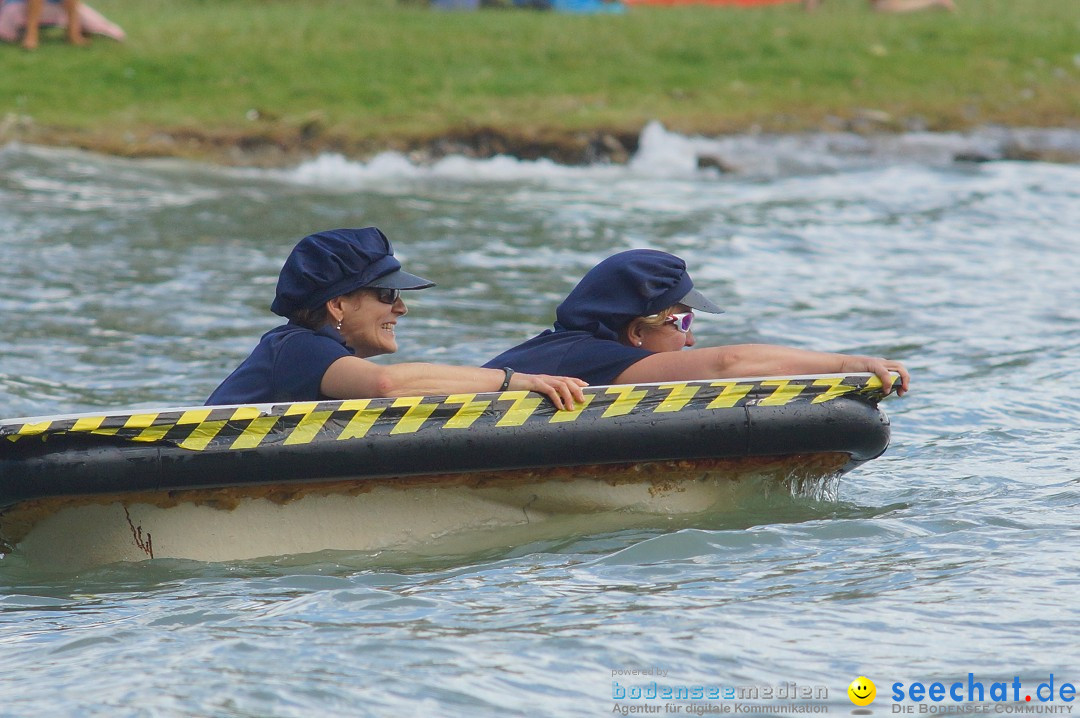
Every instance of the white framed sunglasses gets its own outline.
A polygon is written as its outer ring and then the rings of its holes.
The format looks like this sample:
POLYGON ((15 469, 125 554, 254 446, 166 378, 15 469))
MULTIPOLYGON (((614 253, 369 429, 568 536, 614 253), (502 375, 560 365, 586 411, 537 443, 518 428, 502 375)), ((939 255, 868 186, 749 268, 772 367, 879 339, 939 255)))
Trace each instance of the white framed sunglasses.
MULTIPOLYGON (((694 315, 692 311, 686 312, 674 313, 665 318, 663 325, 671 324, 680 332, 685 333, 689 331, 694 319, 694 315)), ((647 317, 648 318, 659 317, 658 313, 647 317)))
POLYGON ((691 312, 673 313, 666 318, 664 324, 670 324, 674 325, 676 329, 683 333, 687 333, 690 329, 694 319, 694 315, 692 311, 691 312))

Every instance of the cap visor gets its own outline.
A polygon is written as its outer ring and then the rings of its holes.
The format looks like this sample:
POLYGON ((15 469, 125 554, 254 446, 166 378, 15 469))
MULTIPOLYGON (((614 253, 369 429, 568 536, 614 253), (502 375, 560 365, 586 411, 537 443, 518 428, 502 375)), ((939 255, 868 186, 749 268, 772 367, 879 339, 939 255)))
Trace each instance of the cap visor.
POLYGON ((724 313, 723 309, 709 300, 696 289, 692 289, 678 302, 695 310, 710 313, 724 313))
POLYGON ((385 288, 407 290, 423 289, 435 286, 435 283, 423 278, 400 270, 397 270, 372 281, 364 286, 376 288, 385 288))

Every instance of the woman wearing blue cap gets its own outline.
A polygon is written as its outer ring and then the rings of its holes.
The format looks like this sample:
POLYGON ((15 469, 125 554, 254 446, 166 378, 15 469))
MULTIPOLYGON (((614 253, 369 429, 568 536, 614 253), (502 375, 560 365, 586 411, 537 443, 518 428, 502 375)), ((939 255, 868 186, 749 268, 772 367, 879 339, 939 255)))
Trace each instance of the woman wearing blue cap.
POLYGON ((594 385, 801 374, 870 372, 879 376, 887 387, 894 382, 889 372, 897 372, 901 378, 897 393, 902 395, 908 390, 909 376, 902 363, 879 358, 810 351, 774 345, 754 344, 711 347, 685 352, 679 351, 696 344, 690 327, 696 311, 719 314, 723 310, 695 289, 682 259, 659 250, 637 249, 614 254, 590 270, 557 308, 554 327, 490 360, 484 367, 510 367, 518 371, 559 373, 579 377, 594 385))
POLYGON ((290 320, 266 333, 248 358, 211 394, 207 405, 222 405, 424 395, 509 390, 535 391, 546 396, 559 408, 573 409, 574 402, 583 400, 582 381, 575 378, 491 369, 422 363, 378 365, 367 358, 397 351, 395 326, 408 311, 400 292, 434 287, 432 282, 403 271, 386 236, 376 228, 326 230, 306 237, 297 244, 281 270, 271 311, 290 320))

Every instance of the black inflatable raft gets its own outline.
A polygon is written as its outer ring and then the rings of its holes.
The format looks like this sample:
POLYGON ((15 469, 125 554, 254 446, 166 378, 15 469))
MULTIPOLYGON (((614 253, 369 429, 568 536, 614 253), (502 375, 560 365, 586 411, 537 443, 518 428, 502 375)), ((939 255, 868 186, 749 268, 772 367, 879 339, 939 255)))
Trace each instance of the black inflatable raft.
POLYGON ((869 375, 793 377, 586 388, 586 403, 572 412, 559 411, 535 394, 517 392, 226 407, 204 407, 31 418, 0 422, 0 507, 28 499, 66 495, 202 488, 253 484, 398 477, 646 461, 773 456, 840 452, 850 457, 843 470, 880 455, 889 443, 889 421, 876 405, 883 395, 880 381, 869 375))
POLYGON ((452 482, 467 477, 557 479, 566 467, 576 467, 578 478, 593 468, 609 479, 613 470, 645 464, 663 464, 668 478, 685 468, 688 476, 748 461, 782 458, 794 469, 839 473, 883 453, 889 442, 889 421, 877 404, 885 393, 876 376, 855 374, 701 381, 586 388, 586 402, 574 411, 559 411, 537 394, 515 392, 224 407, 196 407, 16 419, 0 422, 0 539, 13 546, 32 528, 28 515, 47 516, 50 503, 70 505, 72 500, 133 502, 165 491, 173 502, 214 488, 256 492, 259 487, 333 486, 353 490, 369 482, 380 485, 452 482))

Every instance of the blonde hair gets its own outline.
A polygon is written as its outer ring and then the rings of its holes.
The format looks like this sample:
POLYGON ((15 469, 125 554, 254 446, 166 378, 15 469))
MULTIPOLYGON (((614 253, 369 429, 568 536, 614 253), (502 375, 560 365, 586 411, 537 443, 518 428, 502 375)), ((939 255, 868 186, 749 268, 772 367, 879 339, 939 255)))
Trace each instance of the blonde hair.
POLYGON ((638 318, 640 322, 651 327, 658 327, 664 325, 669 317, 677 312, 680 305, 673 305, 655 314, 645 316, 638 318))
POLYGON ((635 323, 642 324, 651 328, 658 328, 664 325, 668 318, 673 314, 675 314, 681 305, 675 304, 655 314, 633 318, 621 331, 620 334, 620 342, 629 345, 629 333, 631 326, 635 323))

